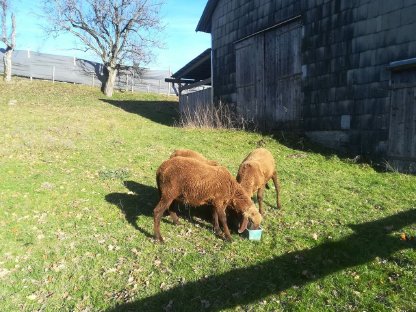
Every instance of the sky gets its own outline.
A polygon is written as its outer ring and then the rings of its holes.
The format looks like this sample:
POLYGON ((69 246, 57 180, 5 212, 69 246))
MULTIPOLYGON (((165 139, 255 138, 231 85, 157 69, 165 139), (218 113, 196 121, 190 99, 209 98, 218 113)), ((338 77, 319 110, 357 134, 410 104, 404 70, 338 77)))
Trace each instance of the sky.
MULTIPOLYGON (((166 70, 170 69, 173 74, 205 50, 210 47, 211 41, 210 35, 202 32, 195 32, 196 27, 208 0, 165 0, 161 15, 162 21, 166 26, 164 31, 161 35, 164 45, 163 49, 154 50, 155 60, 146 67, 153 69, 162 69, 166 70)), ((77 57, 95 61, 100 61, 95 55, 77 50, 73 49, 77 44, 75 39, 69 35, 61 36, 57 38, 50 37, 45 32, 42 26, 46 21, 40 17, 41 12, 40 5, 40 1, 26 0, 11 0, 12 8, 16 16, 16 50, 29 50, 37 52, 77 57)))

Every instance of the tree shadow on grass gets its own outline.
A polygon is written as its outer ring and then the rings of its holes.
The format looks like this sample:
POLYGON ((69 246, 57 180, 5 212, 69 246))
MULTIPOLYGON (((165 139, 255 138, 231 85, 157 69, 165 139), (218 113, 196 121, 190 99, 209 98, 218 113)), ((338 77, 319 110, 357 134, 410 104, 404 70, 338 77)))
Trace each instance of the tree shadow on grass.
POLYGON ((415 248, 414 241, 402 241, 392 233, 404 227, 416 222, 416 209, 411 209, 388 217, 374 221, 349 226, 356 232, 338 241, 325 242, 313 248, 288 253, 270 260, 251 266, 177 286, 152 296, 129 303, 118 305, 108 311, 160 311, 167 306, 172 311, 196 311, 203 310, 203 302, 210 301, 210 307, 204 310, 217 311, 234 308, 239 305, 245 305, 259 301, 269 295, 278 293, 295 286, 299 287, 344 269, 373 261, 377 257, 385 259, 401 249, 415 248))
POLYGON ((175 122, 178 118, 178 103, 171 101, 143 101, 121 100, 117 100, 101 99, 101 101, 122 109, 127 112, 139 115, 152 121, 164 125, 169 126, 173 126, 175 122))

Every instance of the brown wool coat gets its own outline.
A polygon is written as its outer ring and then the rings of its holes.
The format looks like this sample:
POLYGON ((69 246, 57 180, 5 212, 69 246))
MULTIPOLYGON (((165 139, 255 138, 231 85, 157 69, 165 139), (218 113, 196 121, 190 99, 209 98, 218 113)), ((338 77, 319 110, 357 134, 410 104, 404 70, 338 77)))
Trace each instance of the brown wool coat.
MULTIPOLYGON (((191 206, 201 206, 207 204, 212 205, 222 224, 226 238, 231 239, 226 220, 225 209, 229 207, 244 215, 246 219, 251 219, 257 228, 261 221, 261 217, 250 197, 225 167, 219 166, 212 166, 202 161, 186 157, 176 156, 162 163, 157 171, 156 176, 157 183, 160 194, 160 199, 154 210, 154 230, 156 239, 163 241, 160 232, 160 220, 163 215, 163 212, 167 210, 173 201, 177 200, 191 206)), ((246 227, 247 223, 244 221, 242 227, 246 227)))
POLYGON ((215 166, 216 166, 219 164, 215 161, 209 160, 206 158, 201 154, 195 151, 187 149, 177 149, 170 155, 170 159, 171 158, 178 156, 186 157, 191 158, 205 162, 210 165, 215 166))
POLYGON ((276 194, 277 207, 281 208, 279 195, 280 191, 280 184, 275 167, 275 161, 272 154, 266 148, 258 148, 254 150, 244 159, 239 168, 237 176, 237 181, 241 184, 243 188, 250 196, 257 192, 257 194, 259 205, 260 213, 264 215, 264 211, 262 205, 263 193, 267 183, 272 178, 275 186, 276 194))

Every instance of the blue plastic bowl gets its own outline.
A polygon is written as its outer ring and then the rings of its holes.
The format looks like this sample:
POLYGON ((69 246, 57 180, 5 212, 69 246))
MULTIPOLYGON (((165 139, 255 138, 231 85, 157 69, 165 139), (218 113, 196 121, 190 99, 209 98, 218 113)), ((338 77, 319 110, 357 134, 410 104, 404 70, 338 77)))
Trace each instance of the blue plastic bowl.
POLYGON ((262 235, 262 230, 263 232, 262 228, 258 228, 260 229, 253 230, 247 229, 248 231, 248 236, 249 240, 254 240, 258 241, 260 240, 262 235))

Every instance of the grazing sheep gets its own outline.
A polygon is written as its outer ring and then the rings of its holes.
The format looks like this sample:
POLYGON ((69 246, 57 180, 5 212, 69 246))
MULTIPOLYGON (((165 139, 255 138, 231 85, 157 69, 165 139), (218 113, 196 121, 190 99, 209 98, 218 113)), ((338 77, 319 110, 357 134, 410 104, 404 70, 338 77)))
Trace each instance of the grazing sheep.
POLYGON ((210 165, 215 166, 216 166, 219 164, 215 161, 209 160, 206 158, 201 154, 195 151, 187 149, 178 149, 173 152, 170 157, 171 158, 178 156, 186 157, 191 158, 205 162, 210 165))
POLYGON ((265 213, 262 205, 264 189, 271 178, 273 181, 275 186, 277 202, 277 206, 280 210, 281 206, 279 195, 280 191, 280 183, 276 172, 274 159, 271 153, 266 148, 258 148, 254 150, 244 159, 239 168, 237 176, 237 180, 248 194, 253 195, 257 190, 257 197, 259 204, 259 210, 262 216, 265 213))
MULTIPOLYGON (((219 166, 212 166, 198 160, 191 158, 178 156, 167 160, 161 164, 157 171, 156 178, 158 187, 160 194, 160 199, 154 210, 154 234, 156 239, 163 242, 163 239, 160 233, 160 221, 164 213, 170 206, 174 200, 177 200, 194 207, 208 204, 212 205, 222 224, 225 236, 227 240, 231 240, 231 236, 227 224, 225 209, 229 207, 244 215, 244 219, 239 230, 241 234, 247 227, 248 219, 251 219, 256 229, 259 226, 262 219, 250 197, 237 182, 225 167, 219 166)), ((214 229, 219 233, 219 225, 214 223, 214 229)))

